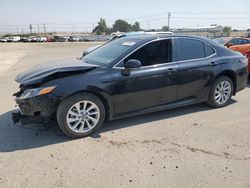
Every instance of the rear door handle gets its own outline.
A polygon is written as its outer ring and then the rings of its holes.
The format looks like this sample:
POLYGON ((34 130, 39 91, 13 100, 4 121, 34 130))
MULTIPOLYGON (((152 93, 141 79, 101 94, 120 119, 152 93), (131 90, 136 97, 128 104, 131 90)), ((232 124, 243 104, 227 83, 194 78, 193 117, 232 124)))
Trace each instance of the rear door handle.
POLYGON ((212 62, 211 61, 210 66, 216 66, 218 64, 216 62, 212 62))
POLYGON ((176 71, 177 73, 177 69, 175 68, 169 68, 167 69, 165 74, 167 75, 171 75, 175 73, 176 71))

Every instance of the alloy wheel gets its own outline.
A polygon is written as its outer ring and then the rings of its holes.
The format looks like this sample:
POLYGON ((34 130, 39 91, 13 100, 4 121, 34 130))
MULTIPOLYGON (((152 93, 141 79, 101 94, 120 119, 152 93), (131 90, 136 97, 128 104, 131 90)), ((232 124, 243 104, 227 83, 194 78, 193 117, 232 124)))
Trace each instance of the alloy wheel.
POLYGON ((94 128, 98 123, 100 118, 100 111, 98 107, 95 103, 85 100, 87 101, 82 101, 78 102, 71 107, 68 112, 66 118, 68 127, 73 131, 77 133, 84 133, 88 132, 94 128))
POLYGON ((227 81, 224 81, 220 82, 217 86, 215 90, 214 97, 214 98, 217 103, 221 105, 226 103, 229 99, 231 95, 232 89, 231 84, 227 81))

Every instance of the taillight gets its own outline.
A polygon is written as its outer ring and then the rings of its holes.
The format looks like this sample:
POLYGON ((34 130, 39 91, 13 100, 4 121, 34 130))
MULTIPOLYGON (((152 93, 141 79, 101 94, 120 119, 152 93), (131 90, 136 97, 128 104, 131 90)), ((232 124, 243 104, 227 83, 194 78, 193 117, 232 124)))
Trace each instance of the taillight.
POLYGON ((247 54, 246 56, 249 60, 250 58, 250 54, 247 54))
POLYGON ((248 52, 244 55, 249 59, 250 59, 250 52, 248 52))

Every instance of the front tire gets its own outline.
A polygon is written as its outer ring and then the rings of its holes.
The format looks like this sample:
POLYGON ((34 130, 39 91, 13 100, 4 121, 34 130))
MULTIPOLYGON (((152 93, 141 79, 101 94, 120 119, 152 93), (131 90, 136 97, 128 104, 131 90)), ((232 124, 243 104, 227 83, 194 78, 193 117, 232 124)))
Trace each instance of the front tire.
POLYGON ((228 105, 232 97, 233 92, 234 90, 234 86, 232 81, 229 77, 225 76, 219 76, 215 81, 210 92, 207 104, 213 107, 218 108, 224 107, 228 105))
POLYGON ((101 127, 105 119, 105 108, 101 100, 96 96, 92 94, 86 93, 82 93, 73 96, 63 101, 59 106, 57 112, 57 119, 60 129, 68 136, 72 138, 80 138, 85 137, 90 135, 101 127))

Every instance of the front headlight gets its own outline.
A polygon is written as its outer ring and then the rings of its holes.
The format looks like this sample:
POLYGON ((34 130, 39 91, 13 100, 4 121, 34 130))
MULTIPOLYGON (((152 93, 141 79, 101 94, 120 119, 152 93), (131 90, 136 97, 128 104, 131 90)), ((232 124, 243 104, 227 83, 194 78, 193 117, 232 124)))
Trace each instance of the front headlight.
POLYGON ((57 86, 52 86, 48 87, 38 88, 25 90, 20 97, 20 99, 26 99, 37 96, 48 94, 52 92, 56 87, 57 86))

